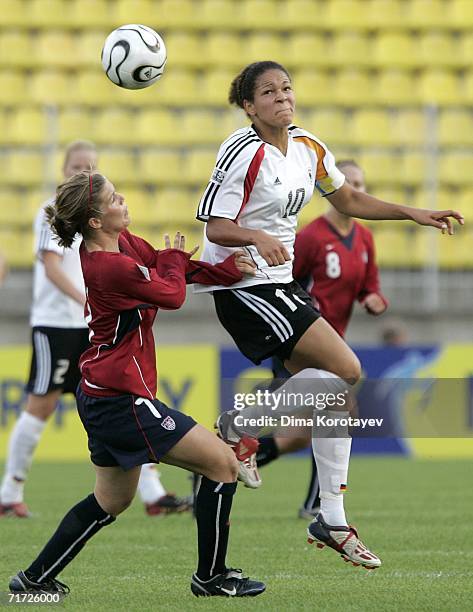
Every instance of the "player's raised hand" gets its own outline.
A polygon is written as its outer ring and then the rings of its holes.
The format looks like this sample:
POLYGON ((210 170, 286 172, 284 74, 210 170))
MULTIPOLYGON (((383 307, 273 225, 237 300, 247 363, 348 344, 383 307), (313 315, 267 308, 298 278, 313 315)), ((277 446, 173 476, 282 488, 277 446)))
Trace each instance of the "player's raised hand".
POLYGON ((434 227, 440 229, 444 235, 445 232, 452 236, 454 232, 452 221, 454 218, 460 225, 464 225, 464 217, 460 212, 452 210, 435 211, 423 209, 413 209, 410 211, 412 220, 421 225, 434 227))
POLYGON ((254 242, 254 245, 261 256, 269 266, 275 266, 284 264, 286 261, 290 261, 291 258, 286 248, 282 242, 276 238, 273 237, 261 230, 257 232, 257 236, 254 242))
POLYGON ((256 271, 256 265, 251 259, 246 252, 242 251, 235 251, 235 264, 238 270, 243 274, 254 276, 256 271))
MULTIPOLYGON (((174 238, 173 246, 171 248, 171 241, 169 235, 167 234, 164 235, 165 249, 173 248, 179 250, 185 251, 185 236, 181 232, 177 232, 174 238)), ((193 250, 189 252, 189 256, 191 257, 196 253, 200 246, 196 246, 193 250)))

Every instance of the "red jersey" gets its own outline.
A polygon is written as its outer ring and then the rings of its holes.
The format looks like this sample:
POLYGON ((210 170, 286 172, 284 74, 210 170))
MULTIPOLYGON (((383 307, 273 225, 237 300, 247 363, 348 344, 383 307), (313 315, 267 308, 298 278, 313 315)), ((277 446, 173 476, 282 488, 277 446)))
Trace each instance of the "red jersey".
POLYGON ((315 305, 320 311, 322 315, 343 338, 350 318, 355 300, 362 301, 368 294, 375 293, 379 295, 387 306, 387 302, 380 290, 378 270, 375 261, 375 251, 372 233, 357 221, 348 235, 344 237, 337 230, 325 217, 321 215, 301 230, 296 236, 293 272, 294 278, 306 286, 308 292, 312 297, 315 305))
POLYGON ((241 280, 242 276, 235 265, 233 256, 215 266, 202 262, 189 260, 189 255, 176 249, 157 251, 144 240, 125 230, 119 237, 119 252, 87 251, 83 241, 80 247, 80 256, 87 297, 85 312, 90 331, 89 338, 92 345, 81 357, 79 365, 82 374, 81 389, 89 395, 100 397, 127 394, 155 398, 157 390, 157 379, 154 338, 152 328, 158 308, 177 309, 183 304, 186 294, 186 282, 229 285, 241 280))

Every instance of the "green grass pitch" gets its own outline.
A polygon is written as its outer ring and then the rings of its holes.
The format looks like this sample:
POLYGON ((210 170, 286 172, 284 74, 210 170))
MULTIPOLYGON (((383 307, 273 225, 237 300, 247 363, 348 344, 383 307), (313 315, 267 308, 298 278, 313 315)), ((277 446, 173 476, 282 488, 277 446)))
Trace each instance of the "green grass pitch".
MULTIPOLYGON (((461 611, 473 609, 473 530, 472 521, 473 493, 470 461, 426 461, 397 458, 353 458, 351 468, 346 503, 350 520, 357 526, 363 539, 383 560, 382 568, 371 572, 346 564, 331 550, 307 545, 305 532, 306 522, 295 517, 303 495, 309 467, 306 458, 282 459, 263 470, 263 489, 252 491, 239 487, 234 504, 228 562, 267 584, 267 592, 255 599, 194 598, 189 589, 189 580, 195 566, 196 552, 195 526, 190 516, 146 517, 138 499, 116 522, 99 533, 60 577, 71 587, 71 593, 62 606, 66 610, 108 611, 257 610, 285 611, 300 610, 335 611, 461 611)), ((27 488, 27 501, 35 515, 31 520, 0 519, 0 591, 6 591, 9 577, 32 560, 69 507, 90 492, 93 484, 92 466, 85 464, 37 464, 33 465, 27 488)), ((189 484, 186 472, 163 465, 162 474, 167 488, 187 495, 189 484)), ((51 606, 40 606, 44 610, 55 609, 51 606)))

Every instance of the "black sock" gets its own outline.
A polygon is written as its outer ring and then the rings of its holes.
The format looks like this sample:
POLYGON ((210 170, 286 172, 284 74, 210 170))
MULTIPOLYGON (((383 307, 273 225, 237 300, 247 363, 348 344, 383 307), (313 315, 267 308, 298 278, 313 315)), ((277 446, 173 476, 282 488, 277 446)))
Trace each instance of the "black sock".
POLYGON ((198 493, 195 511, 198 530, 198 552, 199 556, 197 574, 202 581, 208 580, 214 576, 224 572, 226 568, 225 562, 229 533, 229 518, 234 494, 238 483, 221 483, 210 480, 203 475, 198 493))
POLYGON ((103 527, 114 521, 115 517, 108 514, 100 507, 94 495, 90 495, 75 506, 66 514, 53 535, 36 559, 25 572, 26 576, 37 583, 55 577, 80 551, 89 539, 103 527))
POLYGON ((259 439, 259 445, 256 456, 256 459, 258 467, 261 467, 271 462, 279 457, 279 450, 277 446, 276 442, 273 437, 264 437, 259 439))
POLYGON ((312 468, 311 475, 310 479, 309 486, 306 498, 304 502, 304 509, 308 510, 312 510, 316 508, 320 508, 320 493, 319 482, 316 463, 313 454, 311 452, 312 468))

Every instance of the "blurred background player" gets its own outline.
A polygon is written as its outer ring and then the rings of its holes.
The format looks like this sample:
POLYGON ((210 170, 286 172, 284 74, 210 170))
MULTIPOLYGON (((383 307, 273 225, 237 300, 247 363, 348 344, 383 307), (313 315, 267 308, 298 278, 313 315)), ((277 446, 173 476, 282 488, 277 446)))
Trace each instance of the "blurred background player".
MULTIPOLYGON (((53 413, 62 393, 75 393, 81 376, 78 367, 80 355, 89 347, 88 330, 84 317, 85 291, 79 256, 80 237, 70 249, 60 248, 45 217, 45 207, 53 202, 52 198, 41 206, 34 223, 35 241, 35 255, 33 298, 30 321, 32 332, 33 351, 29 379, 26 387, 28 392, 26 407, 18 419, 11 433, 4 476, 0 490, 0 516, 12 516, 23 518, 30 516, 28 508, 24 502, 24 486, 34 453, 49 418, 53 413)), ((137 489, 149 515, 184 511, 190 508, 187 498, 179 498, 165 491, 154 465, 145 465, 137 489)), ((81 171, 95 170, 97 165, 97 153, 94 143, 87 141, 79 140, 71 143, 66 149, 62 172, 66 179, 81 171)))
MULTIPOLYGON (((340 335, 344 337, 352 312, 355 301, 359 301, 370 315, 380 315, 387 309, 387 301, 381 292, 373 238, 370 229, 329 205, 329 210, 304 227, 296 236, 294 251, 293 276, 311 296, 316 307, 340 335)), ((275 437, 261 438, 256 460, 259 467, 268 464, 281 455, 310 446, 310 436, 300 437, 275 437)), ((310 518, 315 516, 320 508, 319 487, 316 464, 312 456, 312 471, 307 496, 299 512, 300 518, 310 518)), ((353 160, 341 160, 336 166, 345 175, 347 183, 358 191, 366 192, 365 178, 362 168, 353 160)), ((279 358, 273 357, 272 364, 275 381, 291 376, 279 358)))

